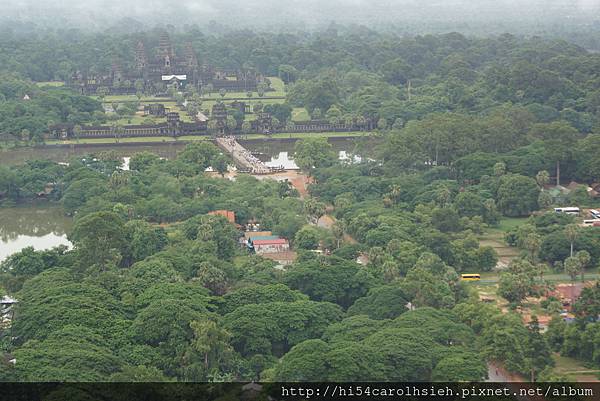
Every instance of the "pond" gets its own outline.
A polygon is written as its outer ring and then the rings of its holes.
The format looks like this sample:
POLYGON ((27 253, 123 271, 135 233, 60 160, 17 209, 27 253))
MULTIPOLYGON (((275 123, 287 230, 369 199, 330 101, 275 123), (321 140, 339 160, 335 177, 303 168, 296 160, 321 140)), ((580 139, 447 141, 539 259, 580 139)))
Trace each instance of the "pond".
POLYGON ((0 208, 0 263, 12 254, 17 252, 26 247, 31 246, 38 250, 49 249, 56 246, 63 245, 71 246, 66 235, 72 224, 72 220, 64 214, 62 208, 50 206, 27 205, 18 207, 0 208))

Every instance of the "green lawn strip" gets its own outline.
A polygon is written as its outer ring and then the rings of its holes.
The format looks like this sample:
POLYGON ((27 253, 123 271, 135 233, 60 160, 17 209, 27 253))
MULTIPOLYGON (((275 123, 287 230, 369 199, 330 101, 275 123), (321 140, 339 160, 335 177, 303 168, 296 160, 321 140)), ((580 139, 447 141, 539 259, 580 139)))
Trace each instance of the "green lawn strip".
MULTIPOLYGON (((264 95, 266 97, 278 97, 285 98, 286 95, 285 90, 285 84, 280 78, 276 77, 267 77, 271 82, 271 87, 275 91, 266 91, 264 95)), ((221 98, 228 99, 237 98, 241 100, 248 99, 247 94, 248 91, 227 92, 223 98, 218 91, 214 91, 209 94, 204 94, 203 99, 217 99, 221 98)), ((253 99, 257 100, 261 99, 258 95, 257 91, 252 91, 252 97, 249 99, 253 99)))
POLYGON ((345 137, 351 137, 370 136, 370 132, 333 132, 311 133, 304 133, 278 133, 270 135, 256 134, 249 134, 244 136, 245 139, 267 139, 271 138, 276 139, 283 139, 287 138, 298 139, 313 137, 322 138, 345 137))
POLYGON ((177 142, 173 137, 126 137, 121 139, 117 142, 115 138, 83 138, 78 141, 74 140, 69 140, 65 141, 61 140, 49 140, 45 143, 51 145, 54 144, 93 144, 104 143, 108 144, 125 143, 135 143, 158 142, 177 142))
POLYGON ((303 108, 294 108, 292 112, 292 121, 306 121, 310 120, 310 117, 307 110, 306 109, 302 107, 303 108))
POLYGON ((177 138, 179 139, 177 140, 186 141, 195 141, 210 140, 214 139, 210 136, 182 136, 177 138))
POLYGON ((42 82, 36 82, 35 85, 39 87, 61 87, 65 85, 65 83, 61 81, 46 81, 42 82))
POLYGON ((210 95, 206 94, 202 96, 202 101, 217 100, 226 100, 251 101, 256 101, 281 100, 285 100, 285 96, 275 95, 274 92, 266 92, 264 97, 260 97, 255 91, 250 98, 246 95, 248 94, 244 92, 229 92, 222 96, 218 93, 212 92, 210 95), (270 98, 272 99, 265 99, 270 98))
MULTIPOLYGON (((126 116, 119 119, 119 120, 114 121, 118 124, 127 126, 128 125, 151 125, 165 123, 167 118, 161 117, 163 118, 156 117, 135 115, 133 116, 126 116)), ((113 123, 108 121, 105 125, 110 125, 113 123)))
POLYGON ((600 369, 599 369, 591 364, 576 359, 571 357, 565 356, 556 353, 552 355, 555 365, 553 369, 555 373, 562 375, 566 375, 572 378, 582 375, 598 376, 600 369))
MULTIPOLYGON (((52 145, 57 144, 83 144, 106 143, 110 144, 115 143, 126 143, 165 142, 171 142, 196 140, 210 140, 211 136, 181 136, 176 139, 172 137, 160 137, 123 137, 117 142, 115 138, 81 138, 79 141, 75 140, 47 140, 46 144, 52 145)), ((369 132, 326 132, 322 133, 279 133, 268 136, 261 134, 250 134, 243 136, 243 139, 287 139, 285 138, 299 139, 313 137, 325 138, 344 137, 353 137, 370 136, 369 132)))
POLYGON ((525 223, 527 223, 526 222, 528 218, 524 217, 517 218, 509 217, 505 217, 500 220, 499 224, 498 229, 504 232, 507 232, 525 223))
MULTIPOLYGON (((170 102, 174 100, 171 98, 160 98, 152 96, 143 96, 139 99, 134 95, 109 95, 104 97, 102 101, 103 103, 122 102, 144 102, 157 103, 170 102)), ((90 97, 97 100, 101 100, 98 96, 92 95, 90 97)))
POLYGON ((271 88, 275 89, 275 91, 273 92, 267 92, 268 97, 269 96, 286 96, 285 89, 285 85, 283 81, 280 78, 276 77, 267 77, 271 82, 271 88))

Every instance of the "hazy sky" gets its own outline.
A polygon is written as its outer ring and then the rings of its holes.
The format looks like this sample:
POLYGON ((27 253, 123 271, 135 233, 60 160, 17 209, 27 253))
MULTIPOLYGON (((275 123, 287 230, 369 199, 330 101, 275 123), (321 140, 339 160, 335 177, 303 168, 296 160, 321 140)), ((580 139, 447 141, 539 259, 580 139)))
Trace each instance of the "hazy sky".
POLYGON ((438 21, 450 21, 458 24, 475 22, 494 21, 501 23, 515 21, 533 21, 537 23, 552 22, 576 18, 581 19, 598 19, 600 14, 600 0, 176 0, 1 0, 3 4, 3 19, 13 21, 63 24, 67 22, 74 25, 100 28, 104 24, 127 17, 148 25, 159 23, 176 25, 191 24, 206 25, 210 19, 224 25, 256 27, 281 26, 290 23, 300 26, 316 26, 333 20, 343 23, 354 22, 374 26, 380 23, 408 22, 412 24, 427 23, 438 21))

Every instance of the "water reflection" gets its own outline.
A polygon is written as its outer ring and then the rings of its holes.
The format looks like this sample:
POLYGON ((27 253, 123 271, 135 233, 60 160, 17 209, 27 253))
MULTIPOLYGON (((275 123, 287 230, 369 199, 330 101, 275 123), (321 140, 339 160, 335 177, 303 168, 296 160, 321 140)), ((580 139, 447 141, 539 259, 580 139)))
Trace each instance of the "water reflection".
POLYGON ((48 249, 60 245, 65 245, 70 246, 70 242, 67 239, 66 234, 72 224, 71 219, 65 216, 61 208, 53 207, 24 206, 23 207, 5 208, 0 208, 0 261, 26 247, 31 246, 37 250, 48 249))
MULTIPOLYGON (((288 170, 295 170, 299 168, 294 161, 293 155, 286 151, 282 151, 278 153, 273 155, 263 154, 257 154, 257 157, 262 161, 269 167, 282 167, 288 170)), ((349 163, 360 163, 362 159, 360 155, 354 155, 351 153, 341 149, 338 153, 339 160, 349 163)))
MULTIPOLYGON (((176 158, 174 157, 186 147, 184 143, 171 142, 155 143, 142 144, 122 144, 118 146, 107 144, 86 145, 66 147, 47 147, 4 150, 0 149, 0 164, 9 165, 17 165, 22 164, 29 160, 41 159, 59 162, 67 162, 73 157, 77 157, 93 153, 112 152, 122 158, 129 158, 136 153, 147 151, 168 159, 176 158)), ((293 161, 294 146, 297 139, 254 139, 252 140, 240 140, 241 144, 250 150, 259 153, 260 158, 271 166, 283 166, 291 169, 298 168, 293 161)), ((349 152, 363 154, 369 153, 378 140, 374 138, 329 138, 328 141, 336 152, 349 152)), ((123 167, 128 168, 128 159, 127 159, 123 167)))

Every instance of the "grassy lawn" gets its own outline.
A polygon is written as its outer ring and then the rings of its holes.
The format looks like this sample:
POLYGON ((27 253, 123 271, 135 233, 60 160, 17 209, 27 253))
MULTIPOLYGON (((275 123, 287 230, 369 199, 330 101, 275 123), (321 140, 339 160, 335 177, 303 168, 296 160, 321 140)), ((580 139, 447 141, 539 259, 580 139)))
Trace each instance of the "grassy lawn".
MULTIPOLYGON (((103 143, 110 144, 117 143, 116 138, 83 138, 78 141, 74 140, 51 140, 45 142, 48 144, 105 144, 103 143)), ((121 143, 141 142, 175 142, 175 139, 171 137, 135 137, 131 138, 122 138, 118 141, 121 143)))
POLYGON ((210 136, 182 136, 178 138, 178 140, 187 141, 199 141, 208 140, 208 141, 212 140, 212 137, 210 136))
MULTIPOLYGON (((269 91, 265 92, 265 97, 279 97, 284 98, 286 95, 284 90, 285 86, 283 82, 280 78, 276 77, 267 77, 271 82, 271 88, 276 90, 274 91, 269 91)), ((252 91, 252 97, 250 98, 247 97, 247 91, 242 92, 227 92, 223 98, 226 99, 240 98, 246 100, 250 99, 257 100, 261 100, 256 91, 252 91)), ((203 94, 203 99, 220 99, 222 98, 219 92, 217 91, 208 94, 203 94)))
POLYGON ((554 372, 558 374, 567 376, 569 380, 578 381, 589 381, 600 378, 600 371, 597 367, 589 366, 583 362, 576 359, 555 353, 553 355, 553 359, 555 363, 554 372))
POLYGON ((271 88, 275 89, 275 92, 267 92, 269 97, 270 96, 286 96, 285 89, 285 85, 284 83, 280 78, 276 77, 268 77, 268 78, 271 82, 271 88))
MULTIPOLYGON (((367 136, 370 134, 365 132, 348 132, 346 133, 301 133, 285 134, 287 133, 275 134, 270 136, 258 134, 250 134, 244 137, 247 139, 264 139, 275 138, 273 139, 290 138, 299 139, 309 137, 320 137, 324 138, 333 137, 362 136, 367 136)), ((140 137, 122 138, 118 141, 121 143, 126 143, 137 142, 141 143, 146 142, 169 142, 186 141, 209 140, 213 139, 209 136, 182 136, 177 138, 177 140, 171 137, 140 137)), ((78 141, 74 140, 50 140, 46 141, 46 144, 83 144, 104 143, 108 144, 117 143, 116 138, 83 138, 78 141)))
POLYGON ((244 138, 251 139, 270 139, 268 138, 281 139, 290 138, 299 139, 311 137, 323 138, 340 137, 353 137, 368 136, 371 134, 368 132, 324 132, 322 133, 280 133, 274 134, 269 136, 260 134, 251 134, 244 136, 244 138))
POLYGON ((61 81, 47 81, 43 82, 35 82, 36 86, 41 87, 61 87, 65 85, 65 83, 61 81))
POLYGON ((310 120, 310 117, 308 111, 304 108, 294 108, 292 112, 292 121, 305 121, 310 120))
MULTIPOLYGON (((151 98, 142 98, 139 103, 141 107, 154 103, 161 103, 167 108, 171 109, 171 111, 178 111, 183 114, 182 109, 178 106, 174 100, 167 98, 163 99, 151 98)), ((112 106, 113 103, 120 103, 137 102, 137 98, 134 96, 108 96, 104 99, 103 104, 112 106)), ((257 98, 255 99, 245 99, 242 101, 251 106, 261 102, 263 105, 274 104, 281 104, 285 102, 285 99, 263 99, 257 98)), ((202 101, 201 109, 205 112, 208 110, 209 112, 217 101, 221 100, 219 95, 218 98, 206 99, 202 101)), ((308 119, 308 112, 300 119, 308 119)), ((254 119, 250 113, 246 115, 250 119, 254 119)), ((225 97, 225 103, 231 103, 225 97)), ((92 97, 96 99, 98 97, 92 97)))
MULTIPOLYGON (((208 136, 181 136, 176 139, 172 137, 143 137, 121 138, 118 143, 146 143, 172 142, 174 143, 178 141, 193 141, 212 140, 212 137, 208 136)), ((74 140, 50 140, 46 141, 46 144, 113 144, 118 142, 113 138, 83 138, 78 141, 74 140)))
MULTIPOLYGON (((135 116, 127 116, 115 121, 119 124, 124 125, 148 125, 153 123, 153 122, 157 124, 166 122, 166 118, 151 117, 147 116, 133 115, 135 116)), ((107 125, 111 125, 111 122, 108 122, 107 125)))
POLYGON ((508 217, 504 217, 500 220, 499 224, 498 229, 505 232, 511 231, 513 229, 523 224, 527 221, 528 218, 524 217, 516 218, 508 217))
MULTIPOLYGON (((278 99, 260 99, 247 99, 241 100, 245 103, 249 105, 254 105, 258 103, 262 103, 263 105, 274 104, 283 104, 286 100, 282 98, 278 99)), ((221 100, 219 95, 219 99, 204 99, 202 102, 201 109, 205 110, 206 109, 212 109, 212 106, 219 100, 221 100)), ((227 101, 227 98, 224 99, 227 101)), ((228 103, 230 102, 225 102, 228 103)))
MULTIPOLYGON (((143 101, 156 103, 171 102, 174 100, 170 98, 159 98, 151 96, 142 96, 140 100, 134 95, 108 95, 103 99, 103 103, 122 102, 137 102, 139 101, 143 103, 143 101)), ((94 99, 99 100, 99 96, 89 96, 94 99)))
MULTIPOLYGON (((231 99, 239 99, 240 101, 259 100, 264 99, 259 96, 257 92, 253 92, 250 98, 247 96, 247 92, 226 92, 225 96, 221 96, 219 92, 212 92, 209 94, 204 94, 202 98, 204 100, 218 100, 222 99, 226 100, 231 99)), ((265 92, 264 97, 275 97, 281 99, 285 97, 275 93, 278 92, 265 92)))
POLYGON ((518 248, 510 247, 505 243, 504 238, 505 233, 513 229, 526 222, 528 218, 502 218, 497 227, 493 227, 486 229, 484 233, 478 237, 481 246, 491 246, 497 253, 499 257, 499 261, 500 265, 507 265, 515 258, 519 256, 521 252, 518 248))

